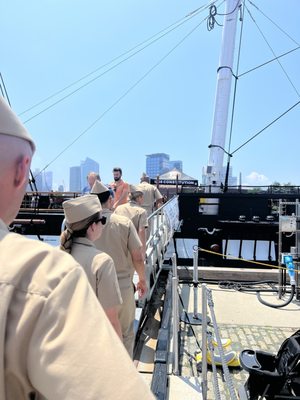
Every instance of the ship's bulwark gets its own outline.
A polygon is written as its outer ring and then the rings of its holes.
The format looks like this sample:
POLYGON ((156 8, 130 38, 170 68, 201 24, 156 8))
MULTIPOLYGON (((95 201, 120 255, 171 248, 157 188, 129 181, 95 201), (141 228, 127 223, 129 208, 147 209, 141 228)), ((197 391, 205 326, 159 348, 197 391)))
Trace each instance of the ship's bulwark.
MULTIPOLYGON (((278 259, 279 200, 294 202, 300 197, 299 193, 232 193, 228 192, 219 194, 199 193, 181 193, 179 197, 179 216, 182 223, 179 232, 174 233, 176 238, 188 239, 198 239, 198 246, 209 251, 199 253, 199 260, 204 259, 207 264, 219 266, 232 266, 251 267, 250 263, 219 256, 227 253, 228 242, 236 240, 241 242, 240 256, 242 252, 242 245, 253 241, 255 249, 259 249, 259 242, 265 242, 270 244, 270 248, 263 260, 259 256, 259 251, 251 258, 255 261, 262 261, 271 265, 278 265, 278 259), (218 212, 215 216, 208 213, 207 208, 213 203, 218 204, 218 212)), ((295 245, 295 238, 291 235, 283 236, 282 251, 286 252, 290 251, 290 247, 295 245)), ((292 214, 292 209, 287 208, 285 211, 287 215, 292 214)), ((253 264, 252 267, 259 267, 253 264)))
MULTIPOLYGON (((273 256, 266 257, 264 261, 276 264, 278 256, 277 252, 278 234, 278 207, 279 199, 293 201, 300 197, 297 190, 295 193, 233 193, 229 192, 216 194, 202 193, 179 193, 179 218, 181 222, 180 230, 175 234, 175 238, 190 239, 197 239, 200 247, 209 250, 217 249, 218 252, 225 254, 227 240, 262 241, 274 243, 275 249, 275 261, 273 256), (218 203, 218 215, 210 215, 205 212, 205 208, 210 200, 215 198, 218 203), (273 220, 269 221, 271 216, 273 220)), ((26 235, 52 235, 56 236, 60 234, 63 220, 63 213, 58 202, 54 208, 39 208, 35 209, 21 208, 17 218, 21 220, 28 219, 26 224, 15 224, 15 230, 26 235), (31 220, 40 220, 45 223, 28 223, 31 220)), ((207 260, 213 265, 224 265, 228 264, 227 260, 211 253, 201 253, 199 257, 207 260)), ((289 251, 294 239, 286 237, 283 246, 283 251, 289 251)), ((49 196, 40 196, 39 204, 49 204, 49 196)), ((234 260, 230 260, 230 265, 234 265, 234 260)))

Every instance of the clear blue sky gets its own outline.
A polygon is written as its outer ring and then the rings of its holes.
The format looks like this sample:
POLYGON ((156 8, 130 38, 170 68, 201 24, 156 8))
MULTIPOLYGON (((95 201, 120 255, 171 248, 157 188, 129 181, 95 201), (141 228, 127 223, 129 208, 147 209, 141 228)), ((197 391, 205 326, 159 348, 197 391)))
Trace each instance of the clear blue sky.
MULTIPOLYGON (((41 169, 48 165, 54 173, 55 186, 64 183, 68 185, 69 167, 77 165, 88 156, 99 162, 101 177, 106 183, 112 180, 112 166, 122 166, 126 181, 137 182, 145 168, 145 154, 165 152, 173 159, 182 159, 185 173, 201 180, 202 168, 208 161, 216 84, 216 73, 220 51, 222 28, 217 25, 209 33, 205 22, 198 24, 208 16, 208 10, 198 14, 142 51, 63 101, 25 123, 38 145, 32 167, 41 169), (161 60, 159 64, 124 97, 119 99, 161 60), (105 114, 93 127, 83 134, 104 112, 105 114), (79 139, 59 156, 61 152, 81 135, 79 139), (197 29, 187 36, 198 25, 197 29)), ((200 7, 210 3, 203 0, 130 0, 126 1, 72 0, 12 0, 1 5, 1 60, 0 67, 13 107, 24 122, 108 68, 100 70, 69 89, 28 112, 20 113, 161 31, 200 7)), ((276 61, 240 78, 238 82, 231 152, 293 105, 300 100, 300 49, 280 59, 285 73, 276 61)), ((274 182, 300 184, 299 129, 300 105, 246 146, 234 154, 232 161, 234 175, 242 174, 243 183, 251 184, 268 184, 274 182)), ((253 23, 246 10, 245 15, 239 74, 274 58, 273 51, 277 56, 298 46, 300 42, 300 0, 253 0, 259 11, 247 0, 246 4, 258 26, 253 23)), ((224 1, 216 1, 219 13, 224 13, 224 1)), ((222 24, 223 17, 217 16, 217 22, 222 24)))

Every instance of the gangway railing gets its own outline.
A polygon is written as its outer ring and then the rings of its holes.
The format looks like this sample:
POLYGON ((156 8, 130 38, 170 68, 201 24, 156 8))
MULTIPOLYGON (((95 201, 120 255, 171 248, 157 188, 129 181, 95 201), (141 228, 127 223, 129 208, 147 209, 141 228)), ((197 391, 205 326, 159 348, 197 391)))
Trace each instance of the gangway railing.
MULTIPOLYGON (((208 325, 211 321, 215 338, 225 380, 225 384, 229 393, 229 399, 234 400, 238 400, 238 394, 228 367, 218 326, 214 310, 214 303, 211 289, 205 284, 201 284, 202 300, 202 342, 201 349, 202 355, 201 359, 202 363, 201 370, 201 377, 202 399, 207 400, 208 383, 207 376, 208 367, 207 364, 207 356, 209 351, 212 367, 214 398, 217 400, 221 399, 220 391, 218 383, 216 364, 214 357, 214 346, 212 342, 212 334, 208 329, 208 325), (209 309, 210 319, 207 315, 209 309)), ((172 351, 173 355, 172 360, 172 375, 180 375, 179 356, 179 348, 180 344, 178 340, 180 328, 179 312, 179 286, 177 274, 177 266, 175 253, 172 258, 172 324, 173 342, 172 351)), ((194 269, 198 268, 197 263, 194 263, 194 269)), ((194 296, 194 301, 198 299, 198 295, 194 296)), ((194 271, 194 277, 198 275, 194 271)), ((197 290, 199 290, 199 285, 197 285, 197 290)), ((189 324, 194 324, 191 320, 189 324)))
POLYGON ((147 285, 149 289, 146 299, 140 300, 140 305, 151 298, 157 280, 162 268, 164 261, 164 255, 176 229, 179 224, 179 215, 178 196, 175 196, 167 202, 161 207, 150 215, 148 218, 148 238, 146 244, 146 252, 145 261, 147 285))

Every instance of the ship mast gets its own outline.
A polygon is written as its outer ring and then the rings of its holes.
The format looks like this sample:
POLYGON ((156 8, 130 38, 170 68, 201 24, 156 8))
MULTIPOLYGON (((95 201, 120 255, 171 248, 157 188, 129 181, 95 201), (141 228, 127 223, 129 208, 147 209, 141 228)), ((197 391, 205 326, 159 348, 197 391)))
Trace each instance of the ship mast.
POLYGON ((222 182, 222 176, 224 153, 228 155, 227 151, 224 149, 225 143, 230 99, 235 43, 237 21, 241 0, 226 0, 226 9, 224 19, 222 38, 222 45, 217 74, 217 84, 215 101, 211 143, 209 144, 210 151, 208 164, 206 172, 206 185, 208 185, 207 191, 215 192, 221 192, 220 186, 222 182))

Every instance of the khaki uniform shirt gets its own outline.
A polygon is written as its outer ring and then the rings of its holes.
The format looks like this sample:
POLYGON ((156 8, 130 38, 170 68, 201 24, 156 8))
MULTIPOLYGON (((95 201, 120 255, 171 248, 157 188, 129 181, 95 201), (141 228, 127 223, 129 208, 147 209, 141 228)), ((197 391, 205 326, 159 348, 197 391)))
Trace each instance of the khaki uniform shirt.
POLYGON ((159 200, 163 197, 157 187, 148 183, 149 182, 143 182, 138 185, 137 184, 137 188, 143 191, 144 195, 144 202, 142 206, 147 212, 148 216, 154 212, 154 203, 159 200))
POLYGON ((124 216, 130 219, 133 223, 138 233, 141 229, 149 227, 148 226, 147 216, 147 212, 134 201, 130 201, 129 203, 118 206, 116 210, 115 209, 115 214, 124 216))
POLYGON ((131 250, 142 248, 142 244, 139 238, 136 230, 131 220, 123 216, 117 215, 110 210, 106 209, 103 209, 101 214, 107 218, 106 223, 103 228, 101 237, 94 242, 96 247, 97 248, 105 252, 111 256, 114 262, 121 291, 124 286, 132 285, 131 281, 134 271, 130 254, 131 250))
POLYGON ((150 390, 138 373, 95 296, 80 265, 69 255, 46 244, 13 233, 9 233, 4 223, 0 219, 0 396, 0 400, 29 400, 29 393, 36 393, 37 400, 82 400, 117 399, 154 400, 150 390))
POLYGON ((84 269, 87 275, 89 281, 96 295, 104 309, 107 309, 122 304, 122 300, 114 264, 112 258, 107 254, 99 250, 97 250, 92 241, 87 238, 74 238, 72 247, 71 254, 75 259, 84 269))

